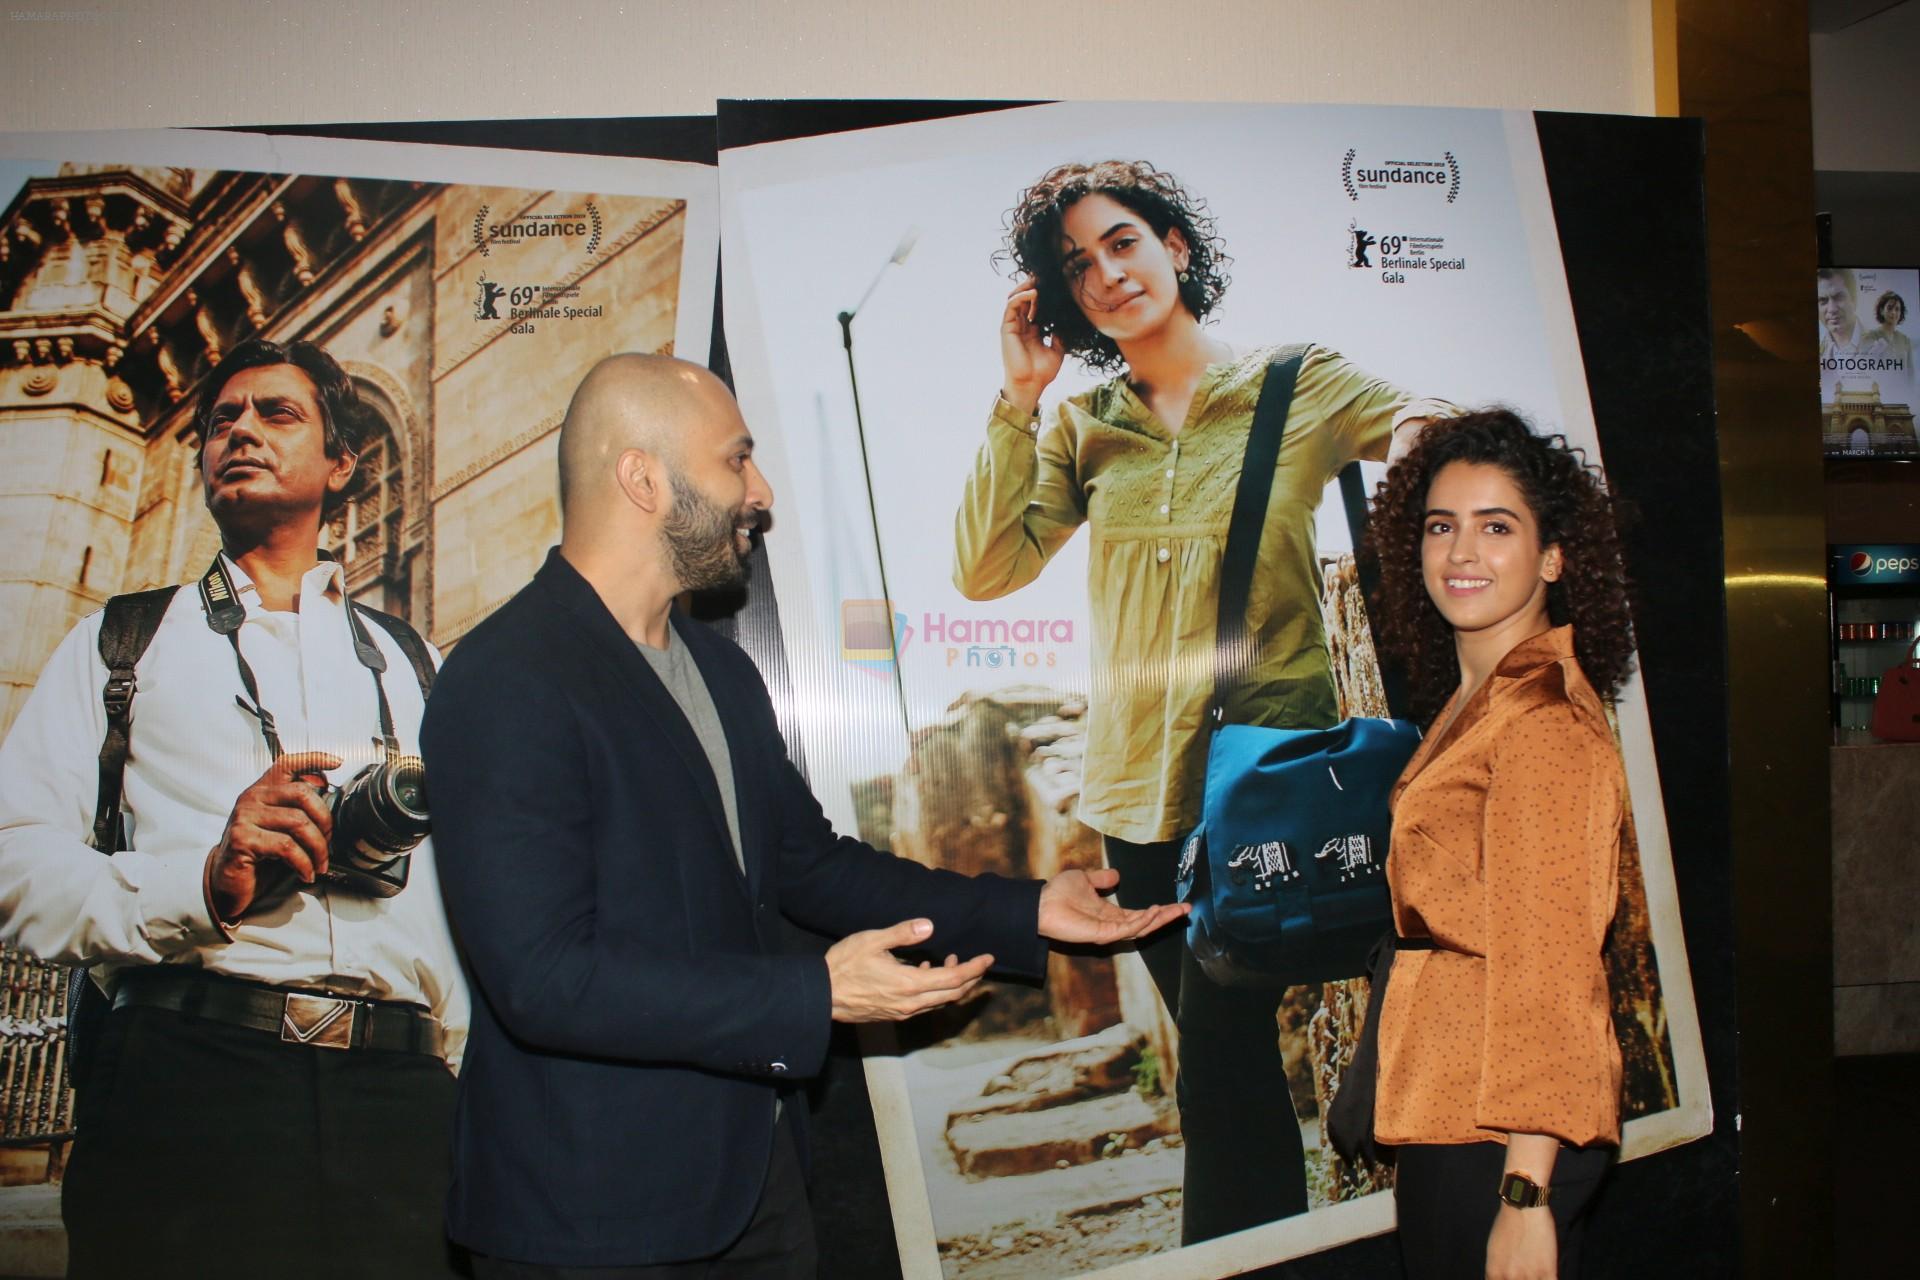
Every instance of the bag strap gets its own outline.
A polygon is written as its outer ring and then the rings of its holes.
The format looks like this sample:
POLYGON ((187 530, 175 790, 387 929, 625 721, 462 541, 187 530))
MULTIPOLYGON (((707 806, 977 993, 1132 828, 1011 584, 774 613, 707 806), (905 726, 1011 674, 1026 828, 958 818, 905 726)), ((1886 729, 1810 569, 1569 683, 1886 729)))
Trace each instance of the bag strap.
POLYGON ((1236 686, 1251 673, 1254 658, 1252 640, 1247 634, 1246 610, 1280 448, 1306 344, 1285 346, 1268 366, 1252 420, 1223 553, 1214 654, 1214 696, 1210 716, 1216 726, 1223 722, 1225 702, 1236 686))
POLYGON ((411 625, 401 618, 355 601, 352 607, 360 615, 376 623, 394 640, 408 660, 416 676, 423 700, 429 695, 436 673, 431 653, 425 641, 411 625))
POLYGON ((123 835, 120 806, 124 768, 130 749, 131 706, 137 688, 136 665, 150 644, 178 588, 169 586, 112 596, 106 604, 97 650, 109 674, 101 692, 108 723, 98 758, 98 787, 91 842, 96 851, 112 854, 120 849, 123 835))

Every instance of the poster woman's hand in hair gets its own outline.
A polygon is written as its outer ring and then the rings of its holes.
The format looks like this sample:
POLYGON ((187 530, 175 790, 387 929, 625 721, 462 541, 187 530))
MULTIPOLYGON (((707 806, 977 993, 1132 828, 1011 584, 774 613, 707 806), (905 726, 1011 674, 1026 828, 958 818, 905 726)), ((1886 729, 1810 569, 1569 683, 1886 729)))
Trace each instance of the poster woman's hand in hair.
POLYGON ((1022 277, 1008 296, 1000 327, 1002 356, 1005 375, 1001 395, 1017 412, 1030 415, 1036 410, 1042 394, 1060 372, 1066 354, 1058 340, 1049 341, 1042 333, 1036 318, 1038 291, 1031 277, 1022 277))

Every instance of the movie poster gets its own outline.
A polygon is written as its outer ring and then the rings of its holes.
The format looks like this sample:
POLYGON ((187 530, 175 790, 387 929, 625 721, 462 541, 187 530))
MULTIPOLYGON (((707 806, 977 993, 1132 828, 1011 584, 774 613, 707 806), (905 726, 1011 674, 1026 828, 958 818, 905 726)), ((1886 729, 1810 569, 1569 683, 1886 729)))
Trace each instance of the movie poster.
MULTIPOLYGON (((1018 553, 1019 573, 982 572, 965 508, 994 461, 983 453, 1003 376, 999 332, 1013 281, 1004 251, 1009 215, 1022 191, 1062 162, 1150 161, 1210 219, 1225 288, 1205 330, 1257 365, 1271 347, 1303 342, 1428 407, 1506 403, 1600 458, 1533 118, 1525 113, 1342 107, 1062 104, 735 147, 721 154, 726 331, 736 386, 777 498, 768 549, 810 780, 838 826, 933 865, 1027 876, 1100 865, 1113 801, 1082 786, 1114 726, 1089 723, 1105 673, 1094 665, 1093 628, 1124 628, 1137 610, 1173 610, 1167 624, 1211 637, 1210 603, 1120 592, 1088 574, 1091 533, 1068 528, 1018 553)), ((1342 1164, 1325 1143, 1320 1119, 1357 1036, 1365 988, 1349 981, 1290 988, 1271 999, 1281 1067, 1239 1087, 1288 1099, 1299 1129, 1305 1212, 1183 1247, 1184 1145, 1172 1088, 1179 1047, 1166 1006, 1139 955, 1054 957, 1044 991, 1001 985, 982 1003, 908 1027, 897 1044, 874 1044, 867 1068, 905 1276, 912 1280, 1087 1276, 1196 1280, 1223 1276, 1391 1229, 1387 1172, 1342 1164)), ((1637 680, 1617 702, 1634 822, 1609 963, 1627 1075, 1626 1159, 1707 1134, 1711 1112, 1647 709, 1637 680)), ((1290 599, 1253 602, 1318 618, 1343 715, 1387 711, 1354 565, 1350 507, 1331 484, 1318 507, 1313 562, 1290 599)), ((1068 361, 1042 397, 1040 449, 1064 402, 1110 377, 1068 361)), ((1122 737, 1149 743, 1181 726, 1147 708, 1122 727, 1122 737)), ((1165 517, 1185 492, 1169 464, 1165 517)), ((1171 659, 1211 666, 1210 642, 1171 659)), ((1365 462, 1359 480, 1370 492, 1383 468, 1365 462)))
POLYGON ((1916 378, 1910 310, 1920 292, 1920 269, 1821 267, 1816 272, 1823 448, 1826 455, 1849 457, 1874 456, 1911 457, 1920 454, 1920 440, 1913 421, 1920 381, 1916 378))
MULTIPOLYGON (((192 409, 204 375, 235 345, 252 337, 313 340, 338 358, 382 423, 362 454, 355 497, 322 534, 354 597, 403 617, 444 652, 518 590, 558 539, 556 434, 572 388, 593 362, 615 351, 669 352, 705 363, 712 329, 718 223, 714 169, 696 164, 183 131, 0 136, 0 469, 8 478, 0 497, 0 733, 10 724, 48 654, 72 624, 116 593, 197 578, 219 544, 197 483, 192 409)), ((0 1232, 0 1274, 58 1274, 58 1174, 73 1121, 60 1058, 64 972, 9 951, 0 1055, 7 1230, 0 1232)))

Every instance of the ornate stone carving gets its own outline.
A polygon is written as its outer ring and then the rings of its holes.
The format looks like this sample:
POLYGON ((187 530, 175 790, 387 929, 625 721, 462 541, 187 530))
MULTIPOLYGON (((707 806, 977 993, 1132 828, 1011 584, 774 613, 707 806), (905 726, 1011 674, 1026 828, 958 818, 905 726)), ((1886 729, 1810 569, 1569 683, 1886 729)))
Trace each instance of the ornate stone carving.
MULTIPOLYGON (((42 338, 34 341, 32 345, 32 363, 27 374, 22 380, 21 389, 27 396, 42 396, 51 392, 58 381, 57 370, 47 366, 52 356, 52 346, 48 339, 42 338)), ((15 346, 17 351, 26 344, 22 343, 15 346)))
POLYGON ((283 225, 283 241, 292 260, 292 268, 296 277, 303 286, 311 284, 316 276, 315 258, 296 222, 291 216, 284 202, 276 201, 272 207, 273 217, 283 225))
POLYGON ((186 384, 180 368, 169 346, 158 330, 154 328, 148 331, 149 340, 154 349, 156 366, 161 373, 170 402, 177 403, 185 396, 186 384))
POLYGON ((105 397, 110 407, 122 414, 133 412, 136 400, 133 390, 116 372, 125 352, 124 345, 117 343, 108 345, 102 360, 103 367, 109 375, 105 390, 105 397))
POLYGON ((343 212, 346 228, 352 239, 357 242, 363 240, 367 232, 367 218, 363 207, 347 178, 342 177, 335 180, 333 190, 343 212))
POLYGON ((223 345, 218 325, 209 305, 200 296, 196 290, 190 289, 186 292, 185 300, 192 313, 194 325, 204 344, 209 366, 218 364, 223 354, 223 345))
POLYGON ((265 327, 268 318, 267 299, 250 264, 241 255, 237 247, 229 247, 226 257, 235 270, 235 281, 242 298, 248 320, 256 329, 265 327))

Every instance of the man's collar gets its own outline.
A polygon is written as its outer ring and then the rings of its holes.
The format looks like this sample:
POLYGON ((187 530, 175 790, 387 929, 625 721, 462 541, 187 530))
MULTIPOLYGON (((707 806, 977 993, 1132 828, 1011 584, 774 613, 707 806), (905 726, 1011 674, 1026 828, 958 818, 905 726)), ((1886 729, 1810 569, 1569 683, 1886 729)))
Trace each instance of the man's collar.
MULTIPOLYGON (((344 577, 342 567, 326 550, 319 550, 317 563, 302 575, 299 595, 304 598, 310 591, 338 604, 344 597, 344 577)), ((246 572, 223 548, 218 554, 231 580, 235 596, 250 613, 262 609, 257 586, 246 572)))

